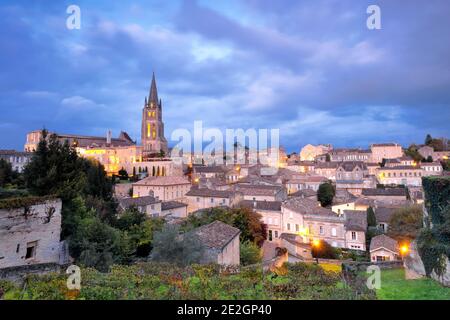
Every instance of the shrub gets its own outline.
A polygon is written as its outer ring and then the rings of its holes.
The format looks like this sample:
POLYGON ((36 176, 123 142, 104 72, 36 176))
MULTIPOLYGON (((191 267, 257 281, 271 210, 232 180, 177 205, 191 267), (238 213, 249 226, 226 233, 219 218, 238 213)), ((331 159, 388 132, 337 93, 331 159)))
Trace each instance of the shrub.
POLYGON ((261 253, 261 249, 255 244, 251 242, 247 241, 240 243, 240 262, 243 266, 255 264, 261 262, 262 258, 261 253))

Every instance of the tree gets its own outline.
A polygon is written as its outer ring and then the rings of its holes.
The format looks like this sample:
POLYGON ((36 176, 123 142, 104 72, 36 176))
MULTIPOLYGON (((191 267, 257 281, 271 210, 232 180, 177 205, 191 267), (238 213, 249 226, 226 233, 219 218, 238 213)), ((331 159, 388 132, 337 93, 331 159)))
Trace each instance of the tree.
POLYGON ((165 157, 165 153, 164 150, 160 149, 159 154, 158 152, 158 157, 163 158, 165 157))
POLYGON ((241 241, 249 241, 261 246, 266 237, 267 232, 265 225, 261 221, 261 215, 248 208, 236 208, 232 209, 226 208, 209 208, 188 216, 182 226, 182 230, 189 231, 200 226, 205 225, 217 220, 233 226, 237 228, 241 231, 240 237, 241 241))
POLYGON ((335 195, 335 189, 333 185, 328 181, 329 182, 322 183, 319 187, 317 194, 317 198, 319 202, 320 202, 322 207, 326 207, 331 205, 333 201, 333 199, 335 195))
POLYGON ((433 147, 434 151, 440 152, 445 150, 445 146, 443 140, 441 139, 433 139, 431 143, 430 144, 431 147, 433 147))
POLYGON ((411 241, 415 239, 418 235, 423 226, 423 211, 421 206, 417 205, 414 206, 406 207, 395 210, 389 222, 388 235, 389 236, 401 242, 404 241, 411 241))
POLYGON ((326 156, 326 160, 325 158, 326 162, 330 162, 331 161, 331 157, 330 154, 327 153, 326 156))
POLYGON ((240 264, 244 266, 249 265, 255 264, 261 262, 262 259, 261 250, 257 245, 251 242, 247 241, 240 243, 240 264))
POLYGON ((405 155, 406 155, 412 158, 416 162, 421 162, 423 159, 422 155, 418 152, 418 148, 417 145, 413 144, 411 144, 405 151, 405 155))
POLYGON ((375 227, 377 223, 375 213, 372 207, 369 207, 367 210, 367 220, 368 226, 375 227))
POLYGON ((444 171, 450 171, 450 159, 445 160, 441 161, 441 165, 442 165, 444 171))
POLYGON ((118 171, 119 179, 122 180, 128 180, 128 174, 126 170, 122 167, 121 170, 118 171))
POLYGON ((433 158, 430 154, 426 159, 427 160, 423 160, 426 162, 431 163, 433 162, 433 158))
POLYGON ((154 261, 172 263, 179 266, 185 266, 196 263, 200 263, 202 259, 204 251, 204 247, 194 232, 189 232, 182 234, 179 233, 179 227, 171 224, 166 224, 161 231, 155 233, 153 241, 153 249, 150 255, 150 259, 154 261))
POLYGON ((1 158, 0 159, 0 187, 4 187, 7 184, 11 183, 13 178, 13 172, 11 164, 5 160, 1 158))
POLYGON ((427 134, 425 140, 425 145, 428 145, 428 147, 431 143, 433 139, 431 135, 429 134, 427 134))

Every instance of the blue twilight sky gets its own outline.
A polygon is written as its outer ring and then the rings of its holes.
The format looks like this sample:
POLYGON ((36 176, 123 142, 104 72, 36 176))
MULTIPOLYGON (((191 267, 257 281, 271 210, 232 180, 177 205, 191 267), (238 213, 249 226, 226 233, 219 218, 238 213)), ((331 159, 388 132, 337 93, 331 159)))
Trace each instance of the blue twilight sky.
POLYGON ((337 146, 366 146, 370 143, 396 141, 406 145, 412 142, 422 142, 427 133, 437 136, 450 136, 450 1, 388 0, 321 0, 299 1, 267 0, 187 1, 35 0, 1 0, 0 8, 0 148, 23 149, 26 132, 44 127, 56 132, 104 136, 109 128, 116 137, 122 129, 140 141, 140 122, 144 98, 148 93, 152 70, 156 72, 159 94, 163 101, 163 113, 168 141, 173 130, 179 128, 192 129, 194 120, 203 120, 204 127, 233 128, 280 128, 281 142, 291 152, 308 143, 331 143, 337 146), (367 6, 375 3, 381 7, 382 30, 366 29, 367 6), (81 7, 81 30, 66 29, 66 9, 71 3, 81 7))

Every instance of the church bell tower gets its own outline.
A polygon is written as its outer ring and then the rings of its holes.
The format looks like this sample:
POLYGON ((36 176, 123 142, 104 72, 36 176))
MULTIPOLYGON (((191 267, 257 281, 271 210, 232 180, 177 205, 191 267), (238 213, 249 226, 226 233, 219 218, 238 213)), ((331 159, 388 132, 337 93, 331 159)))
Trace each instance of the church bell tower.
POLYGON ((156 85, 155 74, 153 73, 149 96, 145 98, 142 120, 141 139, 143 150, 143 157, 146 158, 157 157, 161 155, 161 151, 166 156, 168 156, 168 152, 167 141, 164 136, 164 124, 162 120, 162 102, 158 98, 157 87, 156 85))

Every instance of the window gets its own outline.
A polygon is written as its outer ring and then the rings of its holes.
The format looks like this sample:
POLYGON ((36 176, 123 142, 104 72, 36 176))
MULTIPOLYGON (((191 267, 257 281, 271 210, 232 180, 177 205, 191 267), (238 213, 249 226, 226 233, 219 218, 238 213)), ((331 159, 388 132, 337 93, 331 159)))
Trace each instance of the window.
POLYGON ((293 218, 293 213, 291 212, 289 212, 289 218, 293 218))
POLYGON ((270 216, 268 219, 268 224, 272 224, 272 219, 270 216))
POLYGON ((278 238, 278 231, 274 231, 275 237, 276 238, 278 238))
POLYGON ((320 226, 319 228, 319 232, 322 236, 324 234, 324 230, 323 226, 320 226))
POLYGON ((357 233, 353 231, 352 230, 351 235, 352 240, 357 240, 357 233))
POLYGON ((332 236, 336 237, 337 234, 336 229, 337 228, 332 228, 331 230, 332 236))
POLYGON ((211 198, 210 201, 212 203, 214 203, 214 198, 211 198))
POLYGON ((20 244, 17 244, 16 251, 16 253, 19 253, 20 249, 20 244))
POLYGON ((27 243, 27 247, 25 259, 33 259, 35 257, 36 253, 37 241, 33 241, 35 242, 31 242, 27 243))
POLYGON ((289 232, 290 230, 290 223, 287 223, 287 228, 289 232))
POLYGON ((198 197, 196 198, 197 202, 200 202, 200 198, 198 197))
POLYGON ((299 226, 297 223, 295 226, 295 231, 298 232, 299 232, 299 226))

